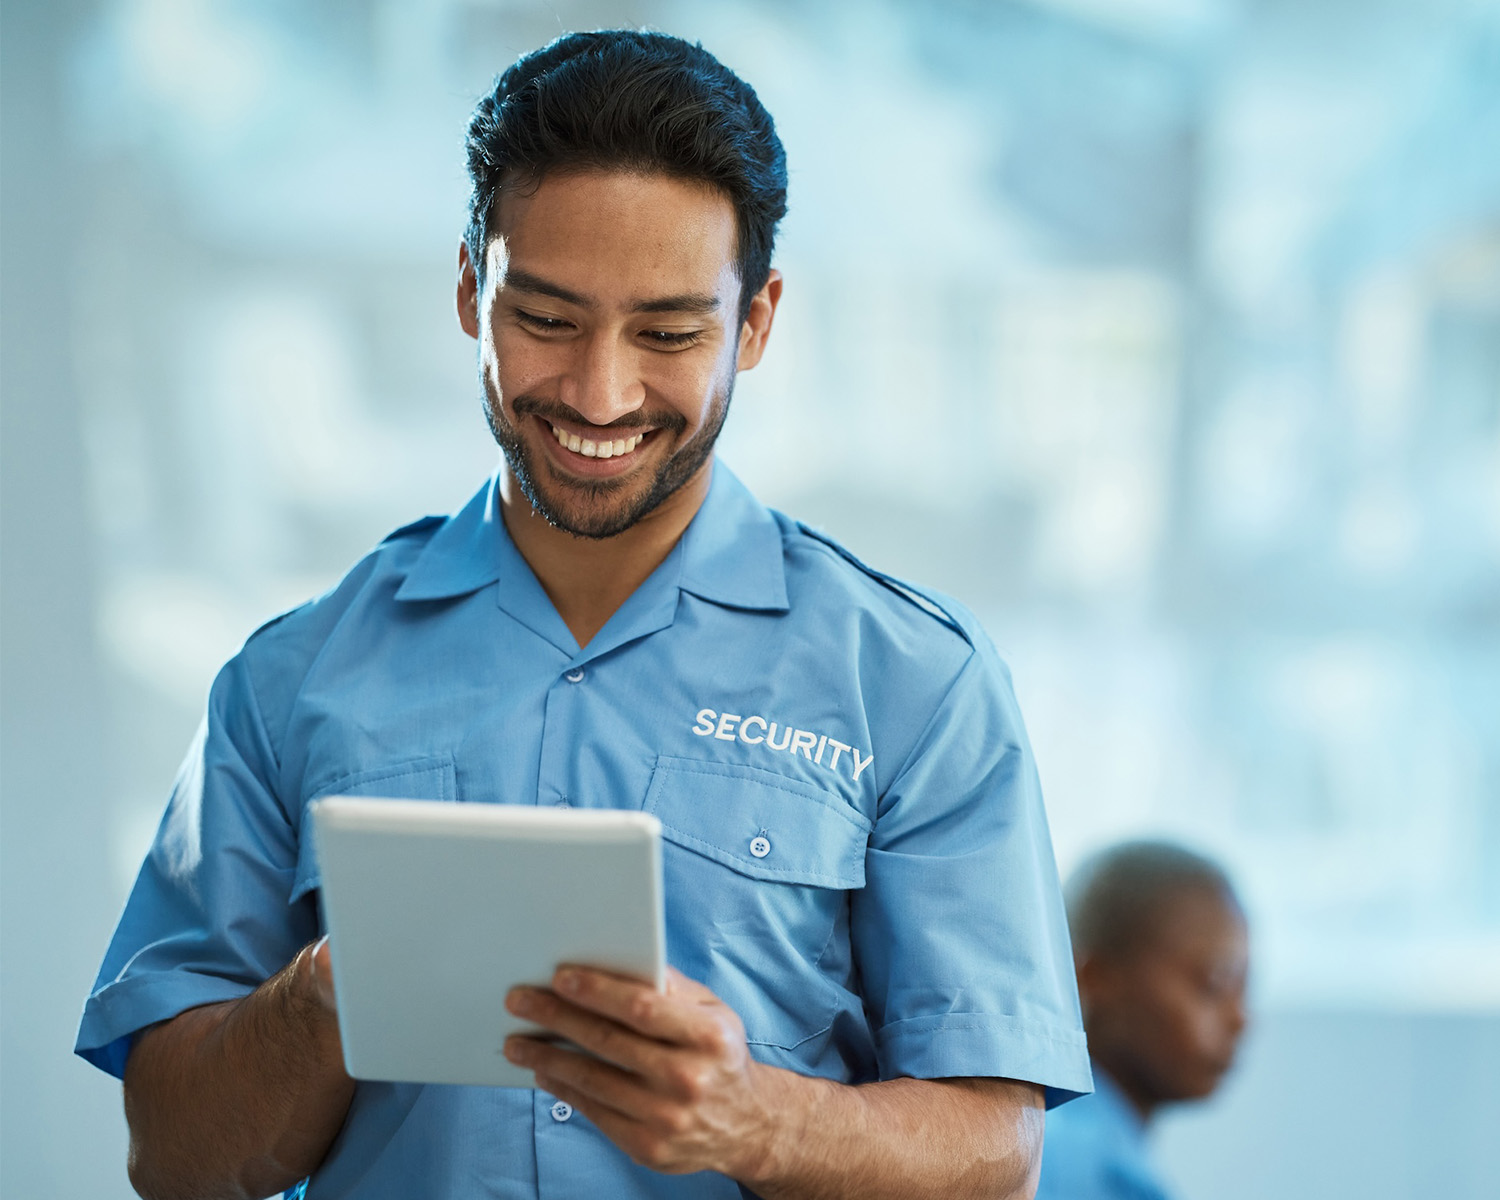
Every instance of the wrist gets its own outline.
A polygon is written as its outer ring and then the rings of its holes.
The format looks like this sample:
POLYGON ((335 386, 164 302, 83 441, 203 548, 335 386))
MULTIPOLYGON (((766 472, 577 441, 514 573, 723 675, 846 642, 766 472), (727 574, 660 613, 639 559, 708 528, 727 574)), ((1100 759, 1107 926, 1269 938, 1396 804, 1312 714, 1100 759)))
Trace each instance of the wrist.
POLYGON ((757 1112, 750 1136, 740 1139, 738 1159, 725 1173, 755 1191, 774 1191, 776 1182, 795 1176, 799 1145, 816 1135, 812 1118, 824 1098, 820 1095, 830 1087, 827 1081, 753 1062, 751 1072, 757 1112))

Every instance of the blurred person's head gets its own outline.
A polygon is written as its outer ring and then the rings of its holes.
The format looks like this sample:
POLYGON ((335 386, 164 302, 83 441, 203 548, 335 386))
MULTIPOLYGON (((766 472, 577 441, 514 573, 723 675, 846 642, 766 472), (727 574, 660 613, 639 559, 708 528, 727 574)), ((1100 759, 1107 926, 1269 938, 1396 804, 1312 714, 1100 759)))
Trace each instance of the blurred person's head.
POLYGON ((1246 1021, 1244 1004, 1248 963, 1248 934, 1243 910, 1226 875, 1214 862, 1181 847, 1158 841, 1135 841, 1109 847, 1086 860, 1070 877, 1065 892, 1085 1026, 1091 1055, 1146 1118, 1163 1103, 1203 1098, 1212 1093, 1232 1064, 1246 1021))
POLYGON ((740 319, 769 276, 776 225, 786 212, 787 171, 784 150, 771 118, 751 87, 700 46, 654 31, 611 30, 568 34, 514 62, 474 111, 467 135, 468 169, 472 185, 466 243, 476 270, 483 272, 498 199, 508 189, 531 190, 552 171, 597 169, 659 175, 712 187, 732 203, 738 228, 735 261, 740 284, 740 319))

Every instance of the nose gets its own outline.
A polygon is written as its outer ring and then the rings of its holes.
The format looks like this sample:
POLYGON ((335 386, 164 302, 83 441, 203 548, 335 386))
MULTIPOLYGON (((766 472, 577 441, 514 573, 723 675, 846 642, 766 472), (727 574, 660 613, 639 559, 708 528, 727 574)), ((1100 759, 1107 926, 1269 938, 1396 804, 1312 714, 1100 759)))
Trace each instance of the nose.
POLYGON ((1243 1032, 1247 1025, 1248 1019, 1245 996, 1239 993, 1228 1000, 1225 1010, 1225 1024, 1231 1038, 1237 1040, 1243 1032))
POLYGON ((639 375, 635 355, 614 336, 602 331, 579 340, 573 360, 561 382, 560 399, 592 424, 605 426, 640 408, 645 401, 645 386, 639 375))

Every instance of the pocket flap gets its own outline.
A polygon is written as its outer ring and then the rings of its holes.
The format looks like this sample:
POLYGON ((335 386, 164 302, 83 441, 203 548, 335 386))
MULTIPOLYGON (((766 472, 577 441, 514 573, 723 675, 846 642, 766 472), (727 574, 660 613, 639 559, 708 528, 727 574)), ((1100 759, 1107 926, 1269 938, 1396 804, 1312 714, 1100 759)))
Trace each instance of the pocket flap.
POLYGON ((643 807, 658 818, 668 839, 752 878, 844 889, 863 888, 865 853, 872 825, 840 797, 795 779, 750 766, 659 756, 643 807))
POLYGON ((456 773, 451 755, 440 755, 381 766, 344 775, 317 789, 304 804, 295 878, 289 901, 294 902, 321 885, 315 845, 306 816, 312 800, 336 795, 448 801, 456 801, 456 773))

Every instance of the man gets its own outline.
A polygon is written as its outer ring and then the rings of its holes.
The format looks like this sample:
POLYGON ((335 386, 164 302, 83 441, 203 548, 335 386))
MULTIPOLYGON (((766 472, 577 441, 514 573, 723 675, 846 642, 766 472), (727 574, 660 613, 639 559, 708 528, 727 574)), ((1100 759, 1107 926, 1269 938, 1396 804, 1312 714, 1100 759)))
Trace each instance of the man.
POLYGON ((1225 874, 1213 862, 1173 844, 1144 841, 1119 844, 1084 862, 1067 883, 1067 907, 1096 1092, 1058 1112, 1049 1122, 1038 1200, 1167 1200, 1146 1152, 1145 1133, 1153 1116, 1164 1104, 1208 1097, 1229 1069, 1246 1022, 1244 1005, 1248 956, 1247 930, 1243 911, 1225 874))
POLYGON ((133 1182, 146 1196, 251 1196, 302 1186, 307 1197, 766 1197, 1027 1195, 1034 1186, 1044 1106, 1089 1088, 1061 903, 1032 761, 1003 667, 968 615, 864 568, 829 541, 760 506, 712 455, 736 374, 761 359, 783 287, 770 250, 785 203, 785 156, 752 90, 701 49, 662 35, 619 32, 567 36, 513 65, 470 123, 471 223, 459 256, 458 319, 476 340, 486 417, 504 456, 499 474, 458 515, 398 530, 328 595, 260 629, 224 670, 83 1018, 78 1052, 124 1078, 133 1182), (516 1037, 505 1052, 535 1073, 538 1091, 359 1083, 344 1074, 306 814, 309 801, 330 793, 648 809, 662 820, 670 982, 665 992, 580 967, 560 970, 549 989, 517 989, 508 1006, 592 1053, 516 1037))

